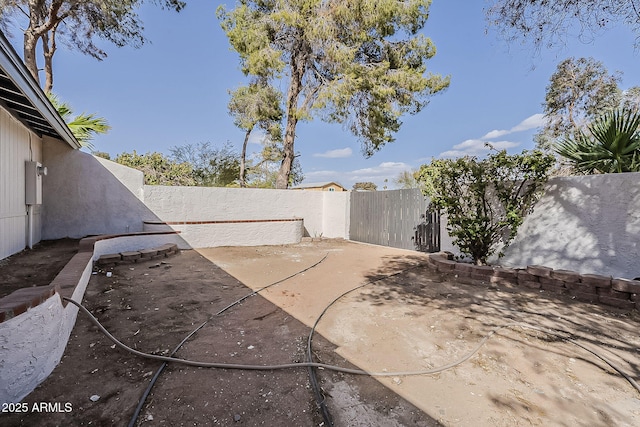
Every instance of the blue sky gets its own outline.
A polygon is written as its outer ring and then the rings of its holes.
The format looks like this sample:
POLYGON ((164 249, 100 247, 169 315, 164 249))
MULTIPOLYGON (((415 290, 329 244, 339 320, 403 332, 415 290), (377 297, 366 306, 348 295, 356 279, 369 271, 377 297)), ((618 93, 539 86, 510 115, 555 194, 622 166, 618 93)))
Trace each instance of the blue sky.
MULTIPOLYGON (((337 181, 349 188, 357 181, 373 181, 380 187, 394 188, 392 181, 402 171, 416 168, 435 157, 485 153, 484 141, 514 153, 533 148, 532 136, 540 124, 546 85, 558 62, 568 57, 591 56, 603 62, 610 72, 617 70, 624 72, 622 89, 640 84, 637 71, 639 56, 633 47, 634 37, 627 29, 610 30, 592 41, 573 39, 560 49, 535 52, 532 47, 506 43, 486 25, 482 1, 454 0, 434 0, 424 32, 437 46, 437 54, 427 65, 430 72, 451 76, 451 85, 446 91, 433 97, 429 105, 416 116, 406 116, 396 140, 368 159, 362 156, 358 141, 339 125, 327 125, 318 120, 299 124, 296 143, 306 182, 337 181)), ((149 43, 138 49, 101 44, 110 56, 101 62, 61 47, 56 56, 54 91, 78 111, 94 112, 108 120, 112 128, 110 133, 95 140, 96 149, 115 155, 124 151, 169 153, 169 147, 208 141, 220 145, 228 141, 240 148, 244 132, 235 127, 227 113, 228 91, 247 82, 238 67, 238 56, 232 52, 215 16, 215 8, 224 2, 193 0, 178 14, 148 5, 140 10, 149 43)), ((250 150, 259 151, 259 144, 251 144, 250 150)))

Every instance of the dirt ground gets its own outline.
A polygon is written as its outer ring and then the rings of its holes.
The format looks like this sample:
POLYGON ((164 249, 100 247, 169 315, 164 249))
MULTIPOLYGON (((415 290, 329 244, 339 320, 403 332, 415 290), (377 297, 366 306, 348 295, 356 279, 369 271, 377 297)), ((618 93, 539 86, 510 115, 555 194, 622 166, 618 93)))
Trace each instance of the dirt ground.
MULTIPOLYGON (((640 394, 620 374, 586 350, 550 334, 523 327, 527 325, 569 331, 574 341, 615 362, 631 379, 640 380, 640 316, 591 305, 540 292, 465 285, 444 279, 423 267, 423 254, 343 241, 323 241, 296 245, 252 248, 218 248, 184 252, 174 257, 114 267, 110 279, 103 270, 92 276, 83 302, 105 327, 126 344, 141 351, 165 355, 202 322, 209 320, 175 356, 192 360, 265 365, 303 361, 310 328, 322 314, 312 341, 315 361, 391 374, 378 379, 320 370, 319 379, 335 426, 640 426, 640 394), (435 374, 407 376, 397 372, 429 370, 456 362, 482 344, 468 361, 435 374), (243 301, 220 315, 214 314, 243 296, 295 273, 300 273, 243 301)), ((315 403, 306 370, 252 371, 195 368, 171 364, 160 377, 139 417, 137 425, 248 425, 323 426, 323 420, 315 403)), ((71 412, 0 415, 0 425, 127 425, 159 362, 141 359, 116 348, 80 313, 63 360, 50 377, 24 400, 30 407, 37 402, 71 403, 71 412)))
POLYGON ((47 286, 64 267, 77 251, 79 241, 74 239, 62 239, 53 241, 43 241, 35 245, 32 250, 25 250, 12 256, 0 260, 0 299, 18 289, 33 286, 47 286))
POLYGON ((266 290, 261 294, 309 326, 334 298, 364 283, 369 284, 346 295, 328 309, 318 326, 318 331, 337 346, 336 352, 352 363, 370 372, 387 372, 430 370, 460 360, 479 345, 486 336, 491 336, 467 362, 433 375, 379 377, 380 382, 445 426, 640 426, 640 393, 605 363, 576 344, 586 346, 614 362, 637 382, 640 377, 640 315, 578 302, 558 295, 515 288, 472 286, 446 280, 421 266, 424 254, 350 242, 329 242, 278 248, 215 248, 203 250, 203 254, 252 288, 258 287, 293 264, 307 265, 324 254, 328 256, 324 262, 296 279, 266 290), (574 344, 550 334, 532 330, 531 326, 566 331, 572 333, 574 344))
MULTIPOLYGON (((97 270, 90 281, 83 302, 107 329, 126 344, 143 352, 168 355, 182 339, 203 322, 209 321, 175 356, 187 359, 248 364, 278 364, 304 361, 306 342, 310 329, 259 295, 251 297, 220 315, 214 314, 252 291, 195 251, 184 251, 170 258, 108 268, 113 277, 106 277, 106 270, 97 270)), ((306 369, 271 371, 216 370, 169 365, 157 382, 138 420, 136 425, 168 425, 322 426, 323 422, 312 394, 306 369)), ((113 346, 84 315, 80 313, 62 361, 51 376, 23 401, 31 408, 41 402, 71 404, 71 412, 8 414, 0 414, 0 426, 128 425, 141 396, 160 363, 135 357, 113 346), (91 396, 100 396, 93 402, 91 396)), ((343 420, 341 412, 335 413, 336 425, 348 425, 431 426, 438 425, 433 419, 371 378, 347 376, 339 373, 328 373, 321 382, 346 392, 343 405, 356 405, 363 414, 359 419, 343 420)), ((317 334, 314 338, 314 350, 322 362, 355 368, 334 352, 335 347, 317 334)), ((345 407, 346 416, 354 415, 345 407)))

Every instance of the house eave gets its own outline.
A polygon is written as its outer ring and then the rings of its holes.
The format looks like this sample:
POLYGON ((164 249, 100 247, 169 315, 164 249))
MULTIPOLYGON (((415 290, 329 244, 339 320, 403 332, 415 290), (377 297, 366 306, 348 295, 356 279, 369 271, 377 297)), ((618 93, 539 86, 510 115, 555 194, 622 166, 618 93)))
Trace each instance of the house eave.
POLYGON ((76 139, 64 121, 50 102, 45 94, 28 70, 4 34, 0 30, 0 100, 2 105, 32 131, 40 136, 49 136, 63 141, 75 149, 80 149, 81 145, 76 139))

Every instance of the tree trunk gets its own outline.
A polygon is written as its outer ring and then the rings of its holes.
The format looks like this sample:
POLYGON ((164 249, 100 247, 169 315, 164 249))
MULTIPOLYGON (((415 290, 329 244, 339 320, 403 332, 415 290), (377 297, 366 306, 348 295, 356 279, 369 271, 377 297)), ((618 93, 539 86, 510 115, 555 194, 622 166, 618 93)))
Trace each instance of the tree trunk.
POLYGON ((247 146, 251 132, 252 132, 252 128, 247 130, 243 144, 242 152, 241 157, 240 163, 239 180, 240 187, 245 188, 246 186, 246 152, 247 146))
POLYGON ((291 77, 287 97, 287 119, 283 144, 284 146, 284 155, 276 181, 276 189, 287 189, 289 185, 289 180, 295 155, 294 147, 296 126, 299 119, 298 102, 299 96, 302 91, 302 84, 305 71, 308 47, 300 40, 295 54, 292 56, 290 64, 291 70, 291 77))
POLYGON ((44 92, 49 94, 52 90, 53 86, 53 70, 52 61, 57 47, 55 38, 56 34, 57 24, 51 29, 50 34, 46 33, 42 36, 43 46, 43 53, 45 64, 44 68, 45 72, 45 81, 44 92))
POLYGON ((276 181, 276 189, 287 189, 289 184, 289 180, 295 154, 294 148, 295 134, 295 130, 297 123, 297 118, 295 114, 289 113, 287 116, 287 121, 283 143, 284 147, 284 154, 276 181))
POLYGON ((45 9, 46 5, 44 1, 34 1, 32 0, 28 2, 29 10, 29 25, 24 34, 23 52, 25 65, 36 81, 40 86, 40 82, 36 57, 36 53, 38 40, 43 39, 43 47, 45 54, 46 68, 48 65, 50 75, 46 76, 52 86, 53 82, 52 59, 55 49, 55 31, 58 25, 65 17, 56 15, 62 6, 63 0, 58 0, 54 1, 45 9), (49 31, 53 32, 51 40, 52 42, 52 49, 48 44, 49 31), (48 50, 50 57, 46 58, 48 50))
POLYGON ((36 57, 36 50, 37 42, 39 38, 31 28, 30 28, 25 31, 24 36, 23 51, 24 61, 27 68, 39 86, 40 84, 37 64, 36 57))

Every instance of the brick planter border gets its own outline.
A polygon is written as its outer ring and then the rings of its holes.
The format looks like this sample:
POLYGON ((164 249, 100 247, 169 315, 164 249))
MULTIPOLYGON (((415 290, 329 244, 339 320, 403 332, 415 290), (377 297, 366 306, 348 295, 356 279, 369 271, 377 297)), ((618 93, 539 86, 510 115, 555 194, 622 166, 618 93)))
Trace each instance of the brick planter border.
POLYGON ((494 266, 477 266, 472 264, 453 261, 453 255, 445 252, 429 254, 428 267, 447 276, 454 276, 456 281, 467 284, 491 286, 496 284, 531 289, 539 289, 545 292, 566 295, 577 300, 628 310, 640 310, 640 281, 592 274, 581 274, 576 272, 534 265, 519 269, 505 268, 494 266))

